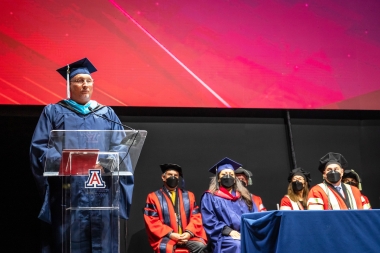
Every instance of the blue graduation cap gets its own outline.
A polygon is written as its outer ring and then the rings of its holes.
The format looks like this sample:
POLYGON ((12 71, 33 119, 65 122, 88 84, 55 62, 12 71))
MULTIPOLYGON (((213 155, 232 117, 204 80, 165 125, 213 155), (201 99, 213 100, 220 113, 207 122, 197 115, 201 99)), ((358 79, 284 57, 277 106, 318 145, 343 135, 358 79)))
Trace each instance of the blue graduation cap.
POLYGON ((210 172, 214 174, 219 174, 221 170, 226 169, 233 169, 234 171, 238 169, 240 167, 242 167, 242 164, 238 163, 227 157, 225 157, 220 161, 209 169, 209 173, 210 172))
POLYGON ((90 74, 98 70, 93 66, 93 64, 86 58, 82 58, 84 59, 79 60, 61 68, 57 69, 57 71, 65 80, 66 78, 67 86, 67 98, 70 98, 70 79, 74 77, 75 75, 80 74, 90 74))

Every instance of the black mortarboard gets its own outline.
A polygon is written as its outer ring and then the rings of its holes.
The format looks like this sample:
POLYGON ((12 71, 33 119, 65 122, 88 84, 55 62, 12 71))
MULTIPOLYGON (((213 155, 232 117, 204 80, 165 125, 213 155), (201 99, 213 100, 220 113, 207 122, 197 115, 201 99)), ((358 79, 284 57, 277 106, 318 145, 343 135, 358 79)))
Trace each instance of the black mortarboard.
POLYGON ((238 169, 240 167, 242 167, 242 165, 238 163, 227 157, 225 157, 220 161, 209 169, 209 173, 210 172, 214 174, 219 174, 220 171, 224 169, 233 169, 234 171, 238 169))
POLYGON ((361 190, 362 190, 361 181, 360 177, 359 177, 358 173, 353 170, 345 170, 342 179, 347 178, 352 178, 356 179, 356 180, 358 183, 358 189, 361 190))
POLYGON ((70 98, 70 89, 69 87, 71 77, 72 79, 75 75, 80 74, 90 74, 98 70, 93 66, 93 65, 86 57, 82 59, 67 65, 61 68, 57 69, 57 72, 66 80, 67 84, 67 97, 70 98))
POLYGON ((348 165, 348 163, 344 156, 338 153, 330 152, 321 158, 320 159, 319 165, 318 169, 323 173, 323 172, 328 165, 332 164, 336 164, 340 165, 343 169, 347 169, 348 165))
POLYGON ((302 168, 298 167, 300 168, 293 169, 289 174, 288 178, 288 182, 291 182, 293 177, 293 176, 298 175, 303 177, 308 183, 310 185, 311 180, 312 182, 311 176, 309 172, 305 171, 302 168))
POLYGON ((182 178, 183 178, 182 168, 178 165, 176 164, 168 163, 166 164, 161 164, 160 166, 162 173, 164 173, 168 170, 173 170, 177 171, 182 178))
POLYGON ((239 168, 235 170, 235 174, 244 174, 248 179, 248 185, 252 185, 252 180, 251 178, 253 174, 248 170, 244 169, 243 167, 239 167, 239 168))

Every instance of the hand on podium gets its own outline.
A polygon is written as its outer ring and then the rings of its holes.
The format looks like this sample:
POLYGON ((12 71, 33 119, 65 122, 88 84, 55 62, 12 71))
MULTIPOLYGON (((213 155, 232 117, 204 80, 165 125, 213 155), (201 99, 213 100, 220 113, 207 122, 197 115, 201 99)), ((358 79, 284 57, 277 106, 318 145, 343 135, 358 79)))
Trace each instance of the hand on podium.
POLYGON ((94 169, 100 169, 102 174, 105 173, 103 166, 99 163, 97 163, 96 165, 95 163, 94 169))
POLYGON ((102 173, 108 173, 113 172, 116 166, 115 159, 112 157, 108 157, 110 158, 99 158, 98 164, 101 168, 102 169, 102 173))

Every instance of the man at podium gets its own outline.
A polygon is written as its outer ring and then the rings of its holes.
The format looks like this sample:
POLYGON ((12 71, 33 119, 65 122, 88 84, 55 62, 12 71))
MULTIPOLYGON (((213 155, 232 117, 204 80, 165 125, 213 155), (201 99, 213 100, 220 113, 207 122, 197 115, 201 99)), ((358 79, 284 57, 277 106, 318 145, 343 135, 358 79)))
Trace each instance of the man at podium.
MULTIPOLYGON (((36 181, 41 199, 43 203, 38 218, 42 220, 42 252, 63 252, 62 240, 65 229, 62 225, 62 188, 70 186, 72 192, 84 185, 84 177, 75 177, 69 186, 62 184, 58 177, 44 177, 43 175, 50 133, 54 130, 124 130, 119 119, 113 110, 109 107, 102 105, 91 99, 93 91, 94 80, 91 74, 97 70, 86 57, 57 70, 67 82, 67 98, 56 103, 47 105, 43 110, 36 127, 31 141, 30 154, 31 169, 36 181)), ((110 249, 103 249, 102 240, 115 240, 116 245, 118 239, 99 233, 99 230, 104 229, 106 219, 111 219, 101 214, 97 217, 91 213, 83 211, 76 211, 71 214, 71 219, 76 219, 81 221, 80 232, 71 234, 71 242, 79 246, 71 248, 71 252, 114 252, 110 249)), ((120 190, 120 218, 127 219, 131 203, 133 187, 133 176, 119 178, 120 190)), ((71 196, 72 201, 89 201, 87 197, 78 191, 75 196, 71 196)), ((110 150, 109 143, 104 142, 96 144, 104 150, 110 150)), ((80 142, 72 137, 69 141, 73 143, 80 142)), ((131 170, 127 161, 126 170, 131 170)), ((93 148, 90 143, 87 148, 93 148)))

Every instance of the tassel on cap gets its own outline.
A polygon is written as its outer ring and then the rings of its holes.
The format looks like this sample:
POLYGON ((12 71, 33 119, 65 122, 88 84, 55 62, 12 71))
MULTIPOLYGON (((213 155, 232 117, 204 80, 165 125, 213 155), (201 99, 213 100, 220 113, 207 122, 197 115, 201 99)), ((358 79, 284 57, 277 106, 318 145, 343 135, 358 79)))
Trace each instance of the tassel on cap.
POLYGON ((67 90, 67 99, 71 98, 70 97, 70 81, 69 77, 70 73, 70 67, 71 66, 67 65, 67 74, 66 78, 67 90))

